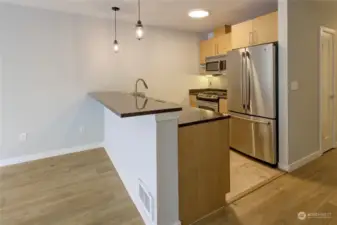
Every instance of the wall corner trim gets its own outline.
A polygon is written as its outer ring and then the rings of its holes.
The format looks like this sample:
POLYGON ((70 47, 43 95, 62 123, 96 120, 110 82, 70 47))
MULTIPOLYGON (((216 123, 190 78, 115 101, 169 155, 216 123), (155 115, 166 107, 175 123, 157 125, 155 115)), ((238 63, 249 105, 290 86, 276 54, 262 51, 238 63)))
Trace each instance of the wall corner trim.
POLYGON ((62 149, 47 151, 35 154, 29 155, 20 156, 20 157, 11 158, 0 160, 0 167, 9 166, 37 160, 42 159, 69 154, 79 152, 101 148, 103 147, 103 143, 94 143, 82 146, 78 146, 70 148, 66 148, 62 149))
POLYGON ((285 172, 289 172, 289 167, 291 166, 281 163, 279 163, 278 166, 279 169, 285 172))

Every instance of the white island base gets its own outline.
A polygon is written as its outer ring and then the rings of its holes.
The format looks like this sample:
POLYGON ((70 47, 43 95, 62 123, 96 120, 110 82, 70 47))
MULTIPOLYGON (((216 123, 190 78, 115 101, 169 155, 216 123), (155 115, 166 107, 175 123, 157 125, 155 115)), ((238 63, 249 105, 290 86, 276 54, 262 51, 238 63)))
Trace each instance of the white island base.
POLYGON ((105 139, 104 146, 125 187, 142 217, 146 225, 179 225, 179 207, 178 184, 178 118, 179 112, 173 112, 140 116, 121 118, 109 109, 105 108, 105 139))

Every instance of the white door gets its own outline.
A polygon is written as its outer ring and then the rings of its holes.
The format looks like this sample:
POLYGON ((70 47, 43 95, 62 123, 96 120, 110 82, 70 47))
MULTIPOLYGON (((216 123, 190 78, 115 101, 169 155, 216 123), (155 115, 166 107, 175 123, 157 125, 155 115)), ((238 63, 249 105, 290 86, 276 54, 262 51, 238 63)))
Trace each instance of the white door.
POLYGON ((326 29, 322 29, 321 32, 320 45, 321 43, 320 64, 320 104, 321 138, 321 151, 326 152, 334 147, 334 100, 335 95, 334 78, 334 32, 330 30, 326 29))

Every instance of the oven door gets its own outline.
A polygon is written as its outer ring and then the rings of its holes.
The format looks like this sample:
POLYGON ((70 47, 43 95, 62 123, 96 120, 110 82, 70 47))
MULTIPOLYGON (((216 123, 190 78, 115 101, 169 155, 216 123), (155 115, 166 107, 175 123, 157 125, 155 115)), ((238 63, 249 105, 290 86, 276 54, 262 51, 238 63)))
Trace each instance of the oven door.
POLYGON ((212 111, 217 112, 219 112, 219 106, 218 102, 208 101, 201 100, 197 100, 197 104, 198 108, 212 111))
POLYGON ((208 106, 198 106, 198 108, 212 111, 216 112, 217 111, 213 108, 208 106))

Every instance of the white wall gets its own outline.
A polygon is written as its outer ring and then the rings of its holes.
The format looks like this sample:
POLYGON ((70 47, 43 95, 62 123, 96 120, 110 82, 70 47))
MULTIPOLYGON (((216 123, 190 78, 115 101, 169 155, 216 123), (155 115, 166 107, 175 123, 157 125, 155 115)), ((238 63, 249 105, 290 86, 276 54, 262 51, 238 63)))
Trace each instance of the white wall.
POLYGON ((116 90, 133 91, 135 80, 139 77, 145 78, 149 85, 148 95, 179 103, 187 103, 187 91, 191 88, 207 87, 207 79, 195 75, 198 71, 198 34, 150 27, 146 27, 146 38, 140 42, 134 38, 134 24, 118 23, 118 37, 120 44, 120 53, 115 55, 112 51, 112 21, 107 20, 23 7, 0 3, 0 55, 3 61, 2 75, 3 99, 3 106, 2 110, 3 118, 3 146, 0 153, 0 159, 4 159, 39 153, 62 148, 68 148, 103 141, 103 107, 87 97, 87 93, 94 90, 116 90), (28 132, 27 142, 19 143, 18 138, 21 132, 28 132), (81 135, 79 131, 80 126, 85 127, 85 132, 81 135))
POLYGON ((337 30, 337 2, 329 1, 308 1, 288 0, 288 45, 287 49, 288 63, 288 70, 279 76, 288 76, 288 81, 298 81, 299 85, 299 90, 295 91, 289 91, 288 98, 289 134, 289 164, 295 163, 313 154, 319 150, 319 70, 319 34, 320 26, 325 26, 337 30))

